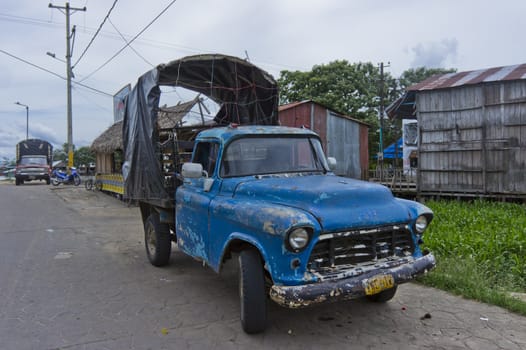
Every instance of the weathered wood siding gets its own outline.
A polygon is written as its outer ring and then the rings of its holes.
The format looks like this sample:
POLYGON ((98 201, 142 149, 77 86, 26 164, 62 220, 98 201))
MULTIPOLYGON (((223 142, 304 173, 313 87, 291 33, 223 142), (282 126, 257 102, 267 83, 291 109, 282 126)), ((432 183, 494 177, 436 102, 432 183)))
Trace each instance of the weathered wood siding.
POLYGON ((305 126, 316 132, 320 137, 322 141, 322 146, 325 151, 327 148, 327 109, 315 103, 310 102, 308 103, 302 103, 288 109, 280 111, 278 116, 281 126, 300 127, 305 126))
POLYGON ((304 102, 283 110, 279 111, 279 120, 281 125, 295 127, 308 126, 319 135, 322 141, 322 146, 328 156, 335 157, 337 160, 336 174, 359 179, 366 179, 368 167, 368 126, 346 117, 340 115, 321 105, 311 102, 304 102))
POLYGON ((112 154, 104 153, 97 153, 96 156, 96 172, 102 174, 108 174, 112 172, 112 154))
POLYGON ((327 111, 327 134, 331 136, 327 140, 327 155, 337 159, 337 165, 334 171, 337 175, 341 175, 359 179, 362 177, 361 162, 360 156, 361 150, 360 139, 360 124, 352 122, 327 111))
POLYGON ((417 96, 417 114, 419 126, 419 155, 418 190, 421 194, 430 193, 479 194, 488 195, 526 195, 526 80, 498 82, 419 92, 417 96))

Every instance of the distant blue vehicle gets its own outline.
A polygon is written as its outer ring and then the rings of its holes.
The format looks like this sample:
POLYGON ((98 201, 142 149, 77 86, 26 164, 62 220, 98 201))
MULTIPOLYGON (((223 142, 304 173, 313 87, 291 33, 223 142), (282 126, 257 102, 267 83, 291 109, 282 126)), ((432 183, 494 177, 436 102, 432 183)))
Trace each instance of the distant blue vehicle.
POLYGON ((71 167, 70 169, 70 173, 68 175, 68 172, 56 169, 52 170, 51 182, 53 186, 57 186, 60 184, 72 184, 76 186, 79 186, 81 182, 81 179, 75 167, 71 167))

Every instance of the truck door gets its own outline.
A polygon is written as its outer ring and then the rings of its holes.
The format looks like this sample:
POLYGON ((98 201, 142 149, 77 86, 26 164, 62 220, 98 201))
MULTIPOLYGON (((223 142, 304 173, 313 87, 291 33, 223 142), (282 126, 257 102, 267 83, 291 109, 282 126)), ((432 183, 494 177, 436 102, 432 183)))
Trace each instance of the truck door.
POLYGON ((215 175, 219 145, 217 142, 199 142, 196 146, 192 161, 201 164, 208 175, 208 177, 215 180, 209 191, 205 191, 204 187, 206 179, 206 176, 196 179, 185 179, 184 183, 177 189, 176 196, 176 232, 178 245, 181 250, 194 257, 208 262, 209 236, 209 222, 210 218, 209 211, 211 200, 216 196, 219 185, 217 177, 215 175))

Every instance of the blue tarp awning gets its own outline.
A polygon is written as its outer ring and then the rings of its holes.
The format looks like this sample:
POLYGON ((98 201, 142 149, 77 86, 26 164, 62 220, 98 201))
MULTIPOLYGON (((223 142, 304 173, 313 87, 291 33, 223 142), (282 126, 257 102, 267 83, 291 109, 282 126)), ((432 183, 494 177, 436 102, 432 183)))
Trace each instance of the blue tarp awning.
POLYGON ((398 159, 402 159, 403 155, 402 149, 403 145, 403 141, 401 137, 398 141, 388 146, 388 147, 384 149, 383 154, 384 159, 393 159, 397 158, 398 159))

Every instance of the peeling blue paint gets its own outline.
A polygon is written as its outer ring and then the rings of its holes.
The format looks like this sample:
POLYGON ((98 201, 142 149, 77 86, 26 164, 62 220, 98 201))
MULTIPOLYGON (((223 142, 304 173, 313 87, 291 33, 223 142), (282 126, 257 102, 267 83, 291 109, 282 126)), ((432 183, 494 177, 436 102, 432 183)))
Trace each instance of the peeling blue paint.
MULTIPOLYGON (((176 190, 176 232, 179 247, 188 254, 204 261, 216 271, 220 270, 223 258, 230 246, 243 242, 257 248, 260 252, 273 283, 273 299, 284 306, 298 307, 313 303, 359 295, 355 290, 359 280, 380 271, 390 271, 398 283, 402 283, 434 267, 434 257, 430 254, 426 255, 426 264, 414 263, 424 257, 419 247, 419 237, 413 231, 414 223, 418 215, 426 214, 432 217, 431 210, 418 203, 394 198, 391 192, 384 186, 336 176, 331 173, 288 173, 222 178, 212 173, 214 184, 210 191, 204 192, 201 178, 187 181, 176 190), (354 250, 372 249, 376 255, 371 260, 363 261, 349 257, 350 262, 338 263, 317 260, 311 257, 326 249, 324 243, 333 240, 350 243, 339 254, 354 250), (306 228, 310 234, 310 240, 305 248, 298 252, 293 252, 288 245, 288 236, 292 229, 299 227, 306 228), (390 247, 389 240, 382 240, 381 235, 386 232, 398 235, 405 240, 405 246, 390 247), (360 241, 360 237, 374 238, 375 243, 378 235, 380 243, 370 246, 360 241), (410 270, 411 276, 403 275, 410 270), (417 270, 422 265, 425 269, 417 270)), ((308 130, 291 128, 254 126, 234 128, 214 128, 201 133, 196 140, 213 140, 221 146, 220 157, 231 140, 263 134, 270 135, 289 135, 311 137, 315 134, 308 130)))

